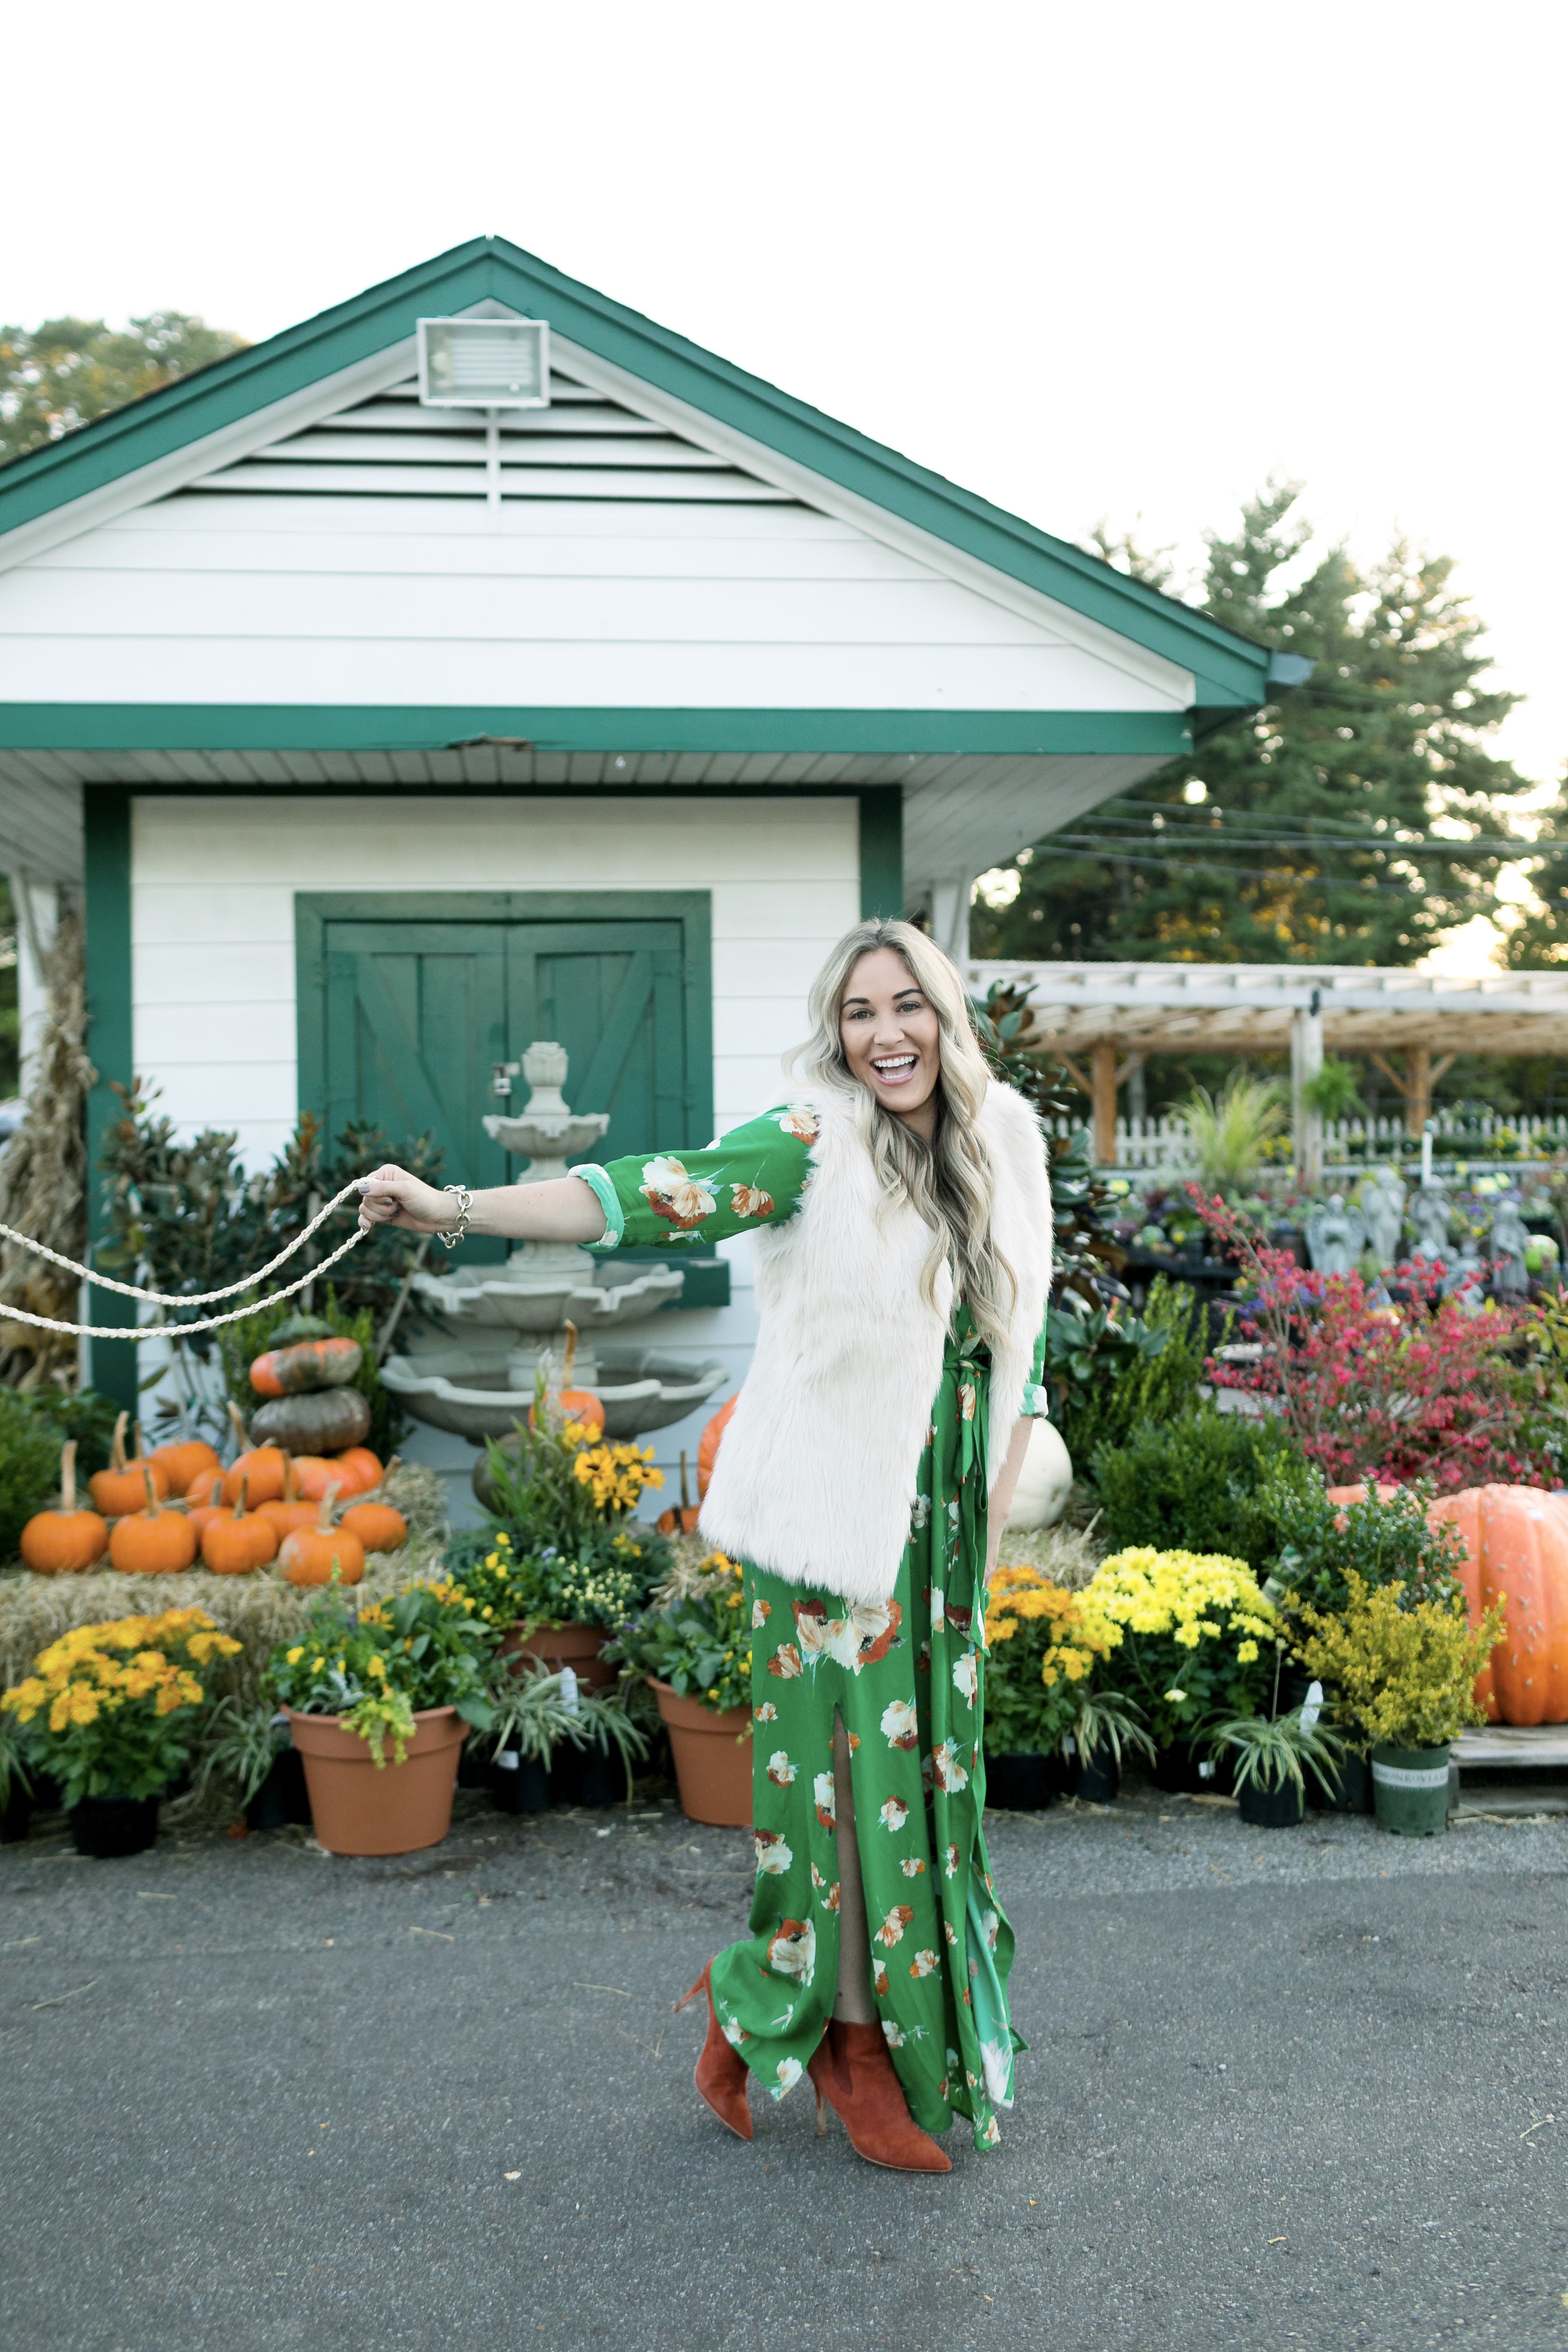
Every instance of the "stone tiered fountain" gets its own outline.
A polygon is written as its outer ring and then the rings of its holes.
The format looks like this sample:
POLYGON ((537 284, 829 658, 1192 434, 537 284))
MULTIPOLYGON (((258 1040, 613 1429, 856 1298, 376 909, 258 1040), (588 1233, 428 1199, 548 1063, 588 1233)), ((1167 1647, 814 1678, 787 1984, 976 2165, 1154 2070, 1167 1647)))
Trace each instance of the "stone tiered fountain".
MULTIPOLYGON (((478 1444, 508 1434, 533 1403, 537 1370, 547 1357, 560 1369, 570 1321, 579 1334, 573 1381, 601 1397, 608 1437, 626 1440, 679 1420, 707 1400, 726 1378, 726 1367, 609 1339, 680 1298, 685 1276, 678 1268, 624 1265, 570 1244, 527 1242, 514 1246, 503 1269, 468 1267, 446 1276, 421 1272, 413 1281, 403 1349, 383 1367, 382 1378, 411 1416, 478 1444)), ((605 1136, 610 1115, 574 1113, 563 1095, 569 1057, 558 1044, 535 1041, 522 1056, 521 1070, 531 1090, 522 1114, 487 1116, 484 1128, 510 1154, 527 1157, 524 1185, 564 1177, 570 1158, 586 1154, 605 1136)))

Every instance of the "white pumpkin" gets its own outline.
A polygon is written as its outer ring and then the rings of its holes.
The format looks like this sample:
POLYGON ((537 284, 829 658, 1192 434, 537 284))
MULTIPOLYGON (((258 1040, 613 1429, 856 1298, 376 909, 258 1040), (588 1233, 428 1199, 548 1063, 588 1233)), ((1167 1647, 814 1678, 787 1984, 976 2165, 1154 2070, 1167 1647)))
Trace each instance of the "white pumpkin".
POLYGON ((1033 1421, 1028 1445, 1007 1522, 1009 1528, 1022 1531, 1036 1531, 1055 1526, 1066 1507, 1073 1479, 1072 1463, 1064 1441, 1053 1424, 1041 1417, 1033 1421))

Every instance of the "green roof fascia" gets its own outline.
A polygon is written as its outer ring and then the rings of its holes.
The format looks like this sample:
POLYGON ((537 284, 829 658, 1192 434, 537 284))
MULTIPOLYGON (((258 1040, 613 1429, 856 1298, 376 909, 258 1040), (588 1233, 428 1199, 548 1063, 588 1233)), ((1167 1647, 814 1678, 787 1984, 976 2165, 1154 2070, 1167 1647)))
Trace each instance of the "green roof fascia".
POLYGON ((489 298, 547 318, 554 331, 628 373, 1024 584, 1194 673, 1199 704, 1244 710, 1267 699, 1268 650, 905 457, 496 237, 472 240, 17 460, 0 471, 0 535, 411 336, 417 316, 464 310, 489 298))
POLYGON ((21 751, 153 751, 363 752, 445 751, 487 738, 542 751, 854 756, 1179 756, 1191 747, 1191 729, 1184 712, 795 709, 467 708, 414 706, 78 704, 0 702, 0 747, 21 751))

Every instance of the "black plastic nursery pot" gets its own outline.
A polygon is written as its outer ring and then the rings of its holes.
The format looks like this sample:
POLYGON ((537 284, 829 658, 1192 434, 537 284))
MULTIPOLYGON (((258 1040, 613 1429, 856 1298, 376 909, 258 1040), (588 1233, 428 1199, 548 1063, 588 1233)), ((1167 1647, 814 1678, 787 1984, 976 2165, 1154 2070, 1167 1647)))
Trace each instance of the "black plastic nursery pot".
POLYGON ((997 1754, 987 1752, 984 1758, 986 1807, 1007 1811, 1040 1811, 1057 1801, 1063 1793, 1066 1776, 1061 1758, 1024 1751, 997 1754))
POLYGON ((1215 1759, 1190 1743, 1181 1741, 1159 1751, 1154 1764, 1155 1785, 1167 1793, 1229 1795, 1234 1793, 1234 1765, 1228 1755, 1215 1759))
POLYGON ((1121 1768, 1115 1750, 1109 1741, 1102 1741, 1086 1756, 1075 1755, 1068 1762, 1067 1780, 1068 1792, 1086 1803, 1108 1805, 1115 1802, 1120 1795, 1121 1768))
POLYGON ((13 1843, 25 1842, 28 1835, 35 1801, 33 1794, 17 1784, 13 1787, 4 1806, 0 1808, 0 1843, 13 1843))
POLYGON ((1308 1766, 1310 1801, 1322 1810, 1357 1815, 1372 1815, 1374 1810, 1372 1776, 1367 1758, 1348 1752, 1338 1762, 1337 1774, 1308 1766))
POLYGON ((532 1814, 550 1811, 552 1802, 551 1773, 538 1759, 525 1757, 517 1748, 509 1748, 492 1759, 489 1769, 489 1784, 492 1800, 499 1810, 514 1814, 532 1814))
POLYGON ((122 1858, 145 1851, 154 1843, 158 1832, 159 1800, 156 1796, 140 1800, 112 1797, 84 1798, 68 1813, 75 1851, 89 1858, 122 1858))
POLYGON ((1262 1829, 1280 1829, 1300 1825, 1304 1819, 1305 1806, 1303 1786, 1289 1779, 1279 1788, 1263 1788, 1255 1778, 1250 1778, 1236 1790, 1239 1815, 1247 1825, 1262 1829))
POLYGON ((247 1828, 257 1832, 275 1831, 289 1825, 310 1826, 311 1817, 301 1755, 290 1747, 276 1756, 265 1780, 244 1807, 247 1828))

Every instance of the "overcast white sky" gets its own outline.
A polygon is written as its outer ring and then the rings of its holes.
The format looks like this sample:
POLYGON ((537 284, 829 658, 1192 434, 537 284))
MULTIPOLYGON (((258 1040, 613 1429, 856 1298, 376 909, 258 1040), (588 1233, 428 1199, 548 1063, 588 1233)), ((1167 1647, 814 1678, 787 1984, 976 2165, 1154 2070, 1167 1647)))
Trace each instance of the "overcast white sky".
POLYGON ((278 0, 266 6, 89 5, 8 22, 5 205, 0 231, 0 318, 27 324, 62 310, 118 319, 168 305, 260 337, 479 232, 495 232, 1052 530, 1079 538, 1102 515, 1189 548, 1273 469, 1303 479, 1321 526, 1371 555, 1397 530, 1458 559, 1507 683, 1530 696, 1504 739, 1521 768, 1547 782, 1568 757, 1568 678, 1563 661, 1568 520, 1563 455, 1563 10, 1527 0, 1087 5, 795 0, 792 6, 500 5, 278 0))

